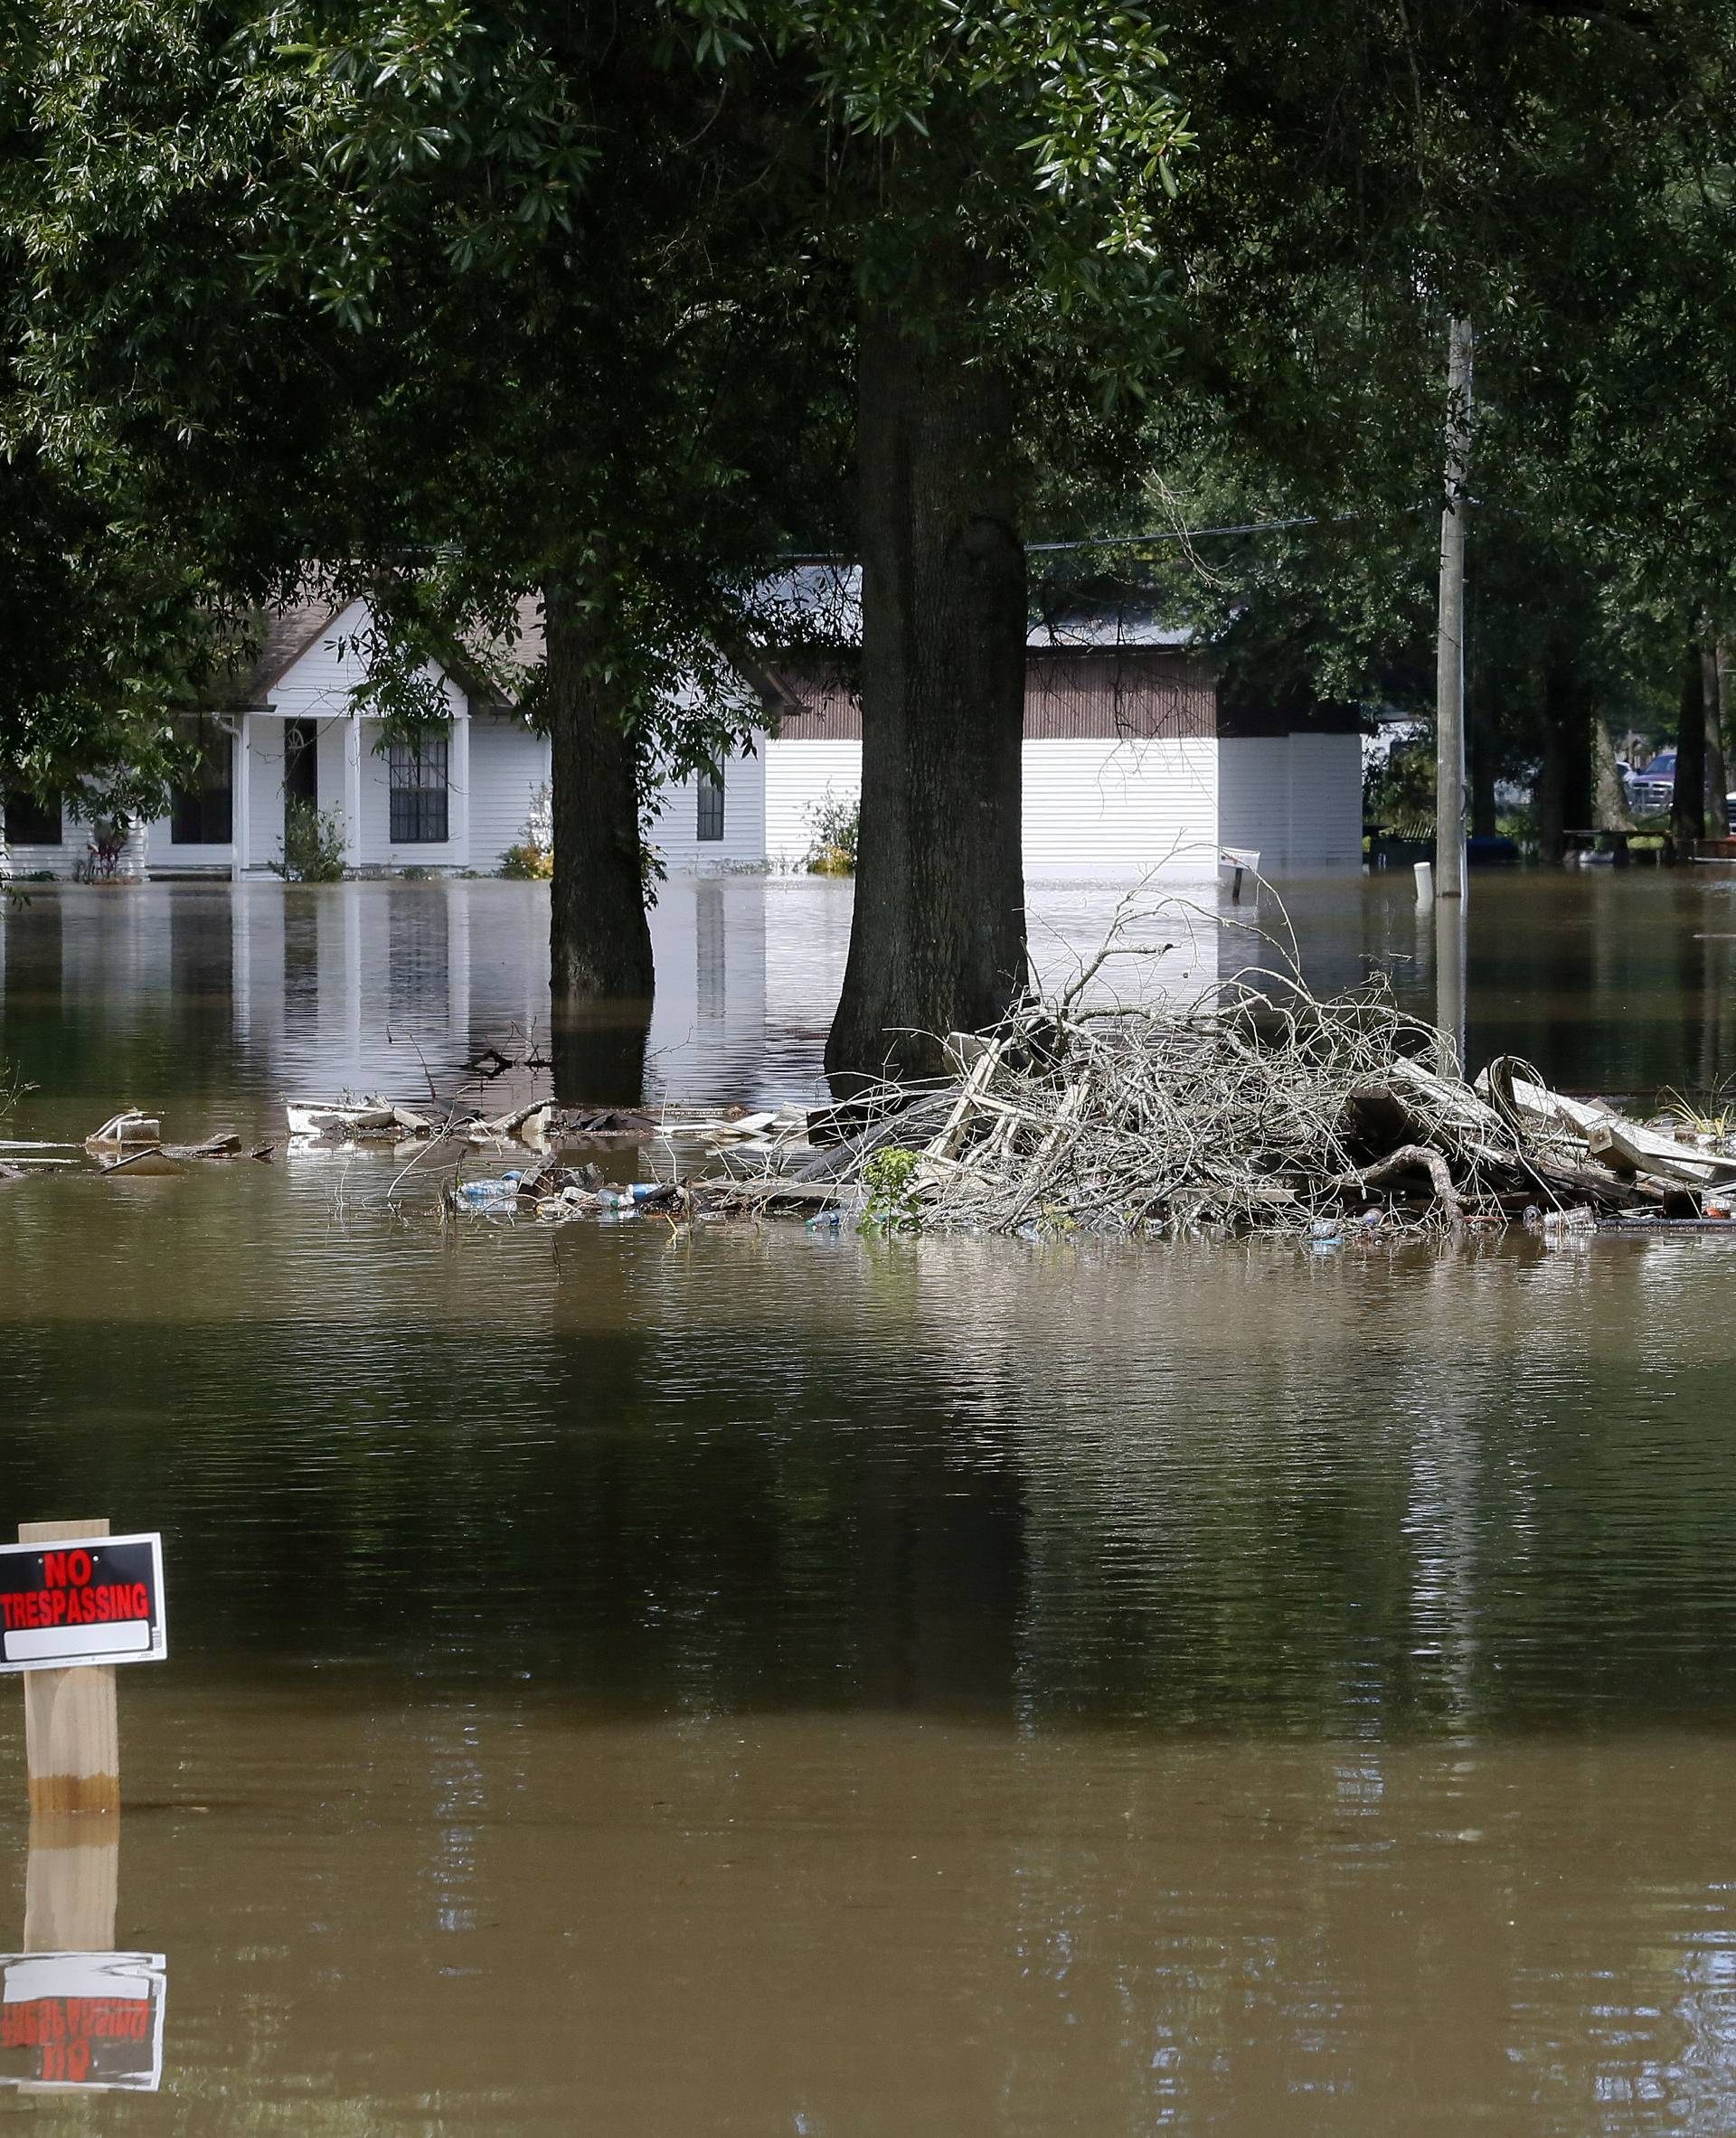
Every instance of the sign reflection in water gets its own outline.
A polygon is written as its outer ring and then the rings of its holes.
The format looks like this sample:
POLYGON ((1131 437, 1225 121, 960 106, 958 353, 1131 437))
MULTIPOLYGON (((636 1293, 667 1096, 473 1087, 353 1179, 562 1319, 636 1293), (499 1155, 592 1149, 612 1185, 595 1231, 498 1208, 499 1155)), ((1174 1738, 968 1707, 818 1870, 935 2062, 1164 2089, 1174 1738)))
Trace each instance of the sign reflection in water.
POLYGON ((0 1957, 0 2084, 61 2089, 156 2091, 162 2076, 166 1963, 161 1954, 72 1952, 0 1957))
POLYGON ((0 1957, 0 2085, 30 2090, 156 2091, 161 2084, 167 1966, 162 1954, 114 1952, 118 1892, 119 1816, 83 1814, 33 1817, 30 1827, 22 1954, 0 1957))

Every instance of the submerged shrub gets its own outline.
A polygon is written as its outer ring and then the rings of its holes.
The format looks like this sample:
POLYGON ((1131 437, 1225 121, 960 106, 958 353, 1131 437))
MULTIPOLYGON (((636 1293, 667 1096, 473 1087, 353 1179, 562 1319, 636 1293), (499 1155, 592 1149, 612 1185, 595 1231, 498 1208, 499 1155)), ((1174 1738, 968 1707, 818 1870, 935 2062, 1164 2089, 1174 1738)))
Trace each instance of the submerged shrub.
POLYGON ((860 797, 835 796, 828 786, 821 799, 805 813, 815 837, 804 862, 807 872, 827 875, 854 875, 856 866, 860 815, 860 797))
POLYGON ((552 794, 548 783, 541 783, 533 795, 531 809, 520 840, 505 849, 499 871, 500 877, 518 881, 546 881, 552 877, 552 794))
POLYGON ((552 875, 552 854, 550 850, 524 840, 509 846, 503 855, 499 873, 501 877, 517 881, 547 881, 552 875))
POLYGON ((337 812, 321 813, 312 802, 297 799, 286 805, 282 861, 268 864, 273 872, 288 881, 314 883, 341 882, 346 874, 344 826, 337 812))

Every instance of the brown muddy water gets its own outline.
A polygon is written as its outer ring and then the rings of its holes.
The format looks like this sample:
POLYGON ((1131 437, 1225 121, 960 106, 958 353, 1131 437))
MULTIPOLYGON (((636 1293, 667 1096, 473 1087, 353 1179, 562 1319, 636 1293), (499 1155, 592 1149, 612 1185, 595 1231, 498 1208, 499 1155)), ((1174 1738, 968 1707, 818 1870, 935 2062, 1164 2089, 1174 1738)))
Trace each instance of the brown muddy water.
MULTIPOLYGON (((433 1223, 426 1191, 390 1202, 391 1161, 354 1154, 212 1168, 182 1179, 46 1178, 0 1187, 0 1521, 95 1513, 166 1534, 173 1655, 120 1674, 124 1774, 117 1943, 167 1957, 164 2080, 156 2096, 0 2095, 0 2133, 1723 2133, 1736 2127, 1736 1250, 1704 1238, 1352 1252, 868 1240, 844 1231, 433 1223)), ((42 891, 1 923, 0 1052, 36 1080, 8 1134, 80 1134, 127 1100, 162 1112, 170 1135, 274 1132, 284 1090, 436 1078, 537 1009, 545 907, 533 886, 42 891)), ((1713 1082, 1735 1069, 1736 896, 1716 878, 1638 875, 1477 884, 1471 917, 1470 1052, 1514 1047, 1577 1088, 1713 1082)), ((667 890, 654 1077, 681 1097, 794 1097, 811 1091, 847 920, 848 887, 746 881, 667 890)), ((1287 891, 1310 973, 1341 985, 1380 965, 1420 1008, 1433 975, 1403 882, 1287 891)), ((0 1952, 17 1948, 27 1867, 18 1694, 0 1681, 0 1952)), ((1092 938, 1115 894, 1069 886, 1033 901, 1054 959, 1092 938)))

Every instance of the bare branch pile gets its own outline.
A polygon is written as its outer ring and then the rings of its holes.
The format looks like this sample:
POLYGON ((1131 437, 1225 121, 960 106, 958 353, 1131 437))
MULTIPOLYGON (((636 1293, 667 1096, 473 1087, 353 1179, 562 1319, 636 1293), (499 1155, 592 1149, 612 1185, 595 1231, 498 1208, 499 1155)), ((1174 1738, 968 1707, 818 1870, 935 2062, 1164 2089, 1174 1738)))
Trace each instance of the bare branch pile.
POLYGON ((993 1031, 950 1041, 957 1075, 920 1093, 890 1085, 866 1097, 867 1129, 800 1170, 804 1178, 829 1177, 889 1225, 942 1231, 1315 1230, 1350 1224, 1431 1229, 1578 1211, 1700 1217, 1708 1191, 1736 1178, 1736 1155, 1552 1094, 1524 1065, 1503 1060, 1468 1084, 1440 1033, 1399 1011, 1382 988, 1322 1001, 1291 980, 1224 983, 1191 1005, 1081 1010, 1077 988, 1057 1002, 1032 1002, 993 1031))

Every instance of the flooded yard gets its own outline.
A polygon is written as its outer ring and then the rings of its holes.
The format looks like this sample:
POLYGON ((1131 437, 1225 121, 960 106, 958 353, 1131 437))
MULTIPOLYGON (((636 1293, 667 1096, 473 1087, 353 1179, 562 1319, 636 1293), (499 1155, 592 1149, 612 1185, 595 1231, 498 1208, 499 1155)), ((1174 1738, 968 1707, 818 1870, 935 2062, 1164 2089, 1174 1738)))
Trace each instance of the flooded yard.
MULTIPOLYGON (((881 1239, 773 1225, 674 1232, 666 1224, 439 1226, 381 1155, 301 1154, 166 1179, 40 1178, 0 1187, 0 1520, 93 1515, 165 1533, 174 1648, 166 1664, 123 1672, 118 1945, 167 1960, 162 2092, 90 2100, 0 2091, 0 2127, 55 2133, 945 2134, 1723 2133, 1736 2124, 1736 1446, 1735 1246, 1703 1237, 1347 1249, 881 1239)), ((467 1089, 459 1064, 542 1015, 547 902, 535 886, 477 883, 40 891, 0 923, 0 1056, 37 1083, 5 1134, 80 1135, 124 1103, 162 1113, 166 1134, 279 1135, 285 1091, 467 1089)), ((1710 871, 1477 881, 1470 911, 1470 1057, 1513 1050, 1568 1088, 1710 1088, 1736 1070, 1736 888, 1710 871)), ((812 1096, 848 927, 848 885, 740 879, 664 888, 652 1091, 705 1101, 812 1096)), ((1410 1007, 1431 1009, 1434 942, 1401 878, 1286 890, 1307 976, 1328 990, 1383 971, 1410 1007)), ((17 1950, 27 1883, 20 1700, 0 1682, 0 1950, 17 1950)), ((1050 967, 1095 945, 1118 894, 1074 885, 1035 891, 1032 934, 1050 967)), ((1202 926, 1159 963, 1176 986, 1245 962, 1202 926)))

